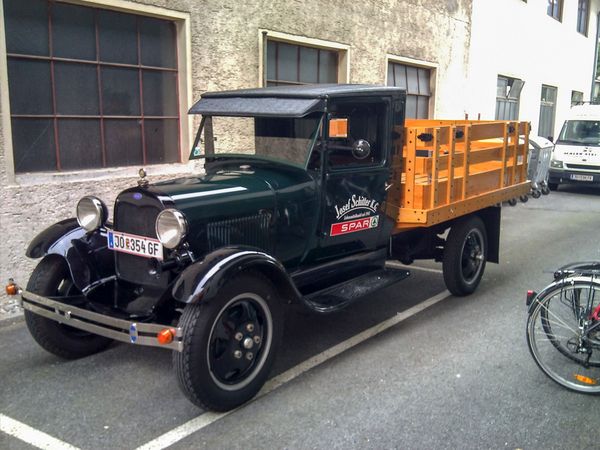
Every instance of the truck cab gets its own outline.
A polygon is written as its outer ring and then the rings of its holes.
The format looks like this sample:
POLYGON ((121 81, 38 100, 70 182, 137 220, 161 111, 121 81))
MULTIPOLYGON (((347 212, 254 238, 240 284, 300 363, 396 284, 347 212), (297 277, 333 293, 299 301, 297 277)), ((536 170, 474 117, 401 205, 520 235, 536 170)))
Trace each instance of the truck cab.
POLYGON ((596 185, 600 184, 600 105, 585 104, 572 107, 563 125, 553 150, 549 174, 548 186, 552 190, 557 190, 560 184, 579 184, 596 185))

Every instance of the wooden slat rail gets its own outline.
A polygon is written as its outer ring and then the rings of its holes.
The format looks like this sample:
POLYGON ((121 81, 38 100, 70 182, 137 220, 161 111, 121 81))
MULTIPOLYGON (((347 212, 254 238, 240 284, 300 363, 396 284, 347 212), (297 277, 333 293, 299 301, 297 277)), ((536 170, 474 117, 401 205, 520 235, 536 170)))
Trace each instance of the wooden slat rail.
POLYGON ((388 193, 385 212, 396 220, 396 230, 402 230, 417 226, 430 226, 471 210, 472 206, 465 208, 464 204, 479 205, 488 201, 503 201, 529 192, 529 184, 526 180, 529 124, 525 122, 483 121, 416 120, 407 120, 402 137, 394 141, 395 154, 392 169, 392 188, 388 193))
POLYGON ((417 134, 417 129, 411 128, 408 132, 407 138, 406 155, 406 167, 405 172, 406 188, 404 192, 406 206, 413 208, 415 207, 414 202, 415 171, 416 162, 417 134))
POLYGON ((466 200, 468 193, 469 165, 470 161, 471 139, 471 126, 467 125, 464 129, 465 138, 465 142, 463 162, 463 176, 462 185, 461 200, 466 200))

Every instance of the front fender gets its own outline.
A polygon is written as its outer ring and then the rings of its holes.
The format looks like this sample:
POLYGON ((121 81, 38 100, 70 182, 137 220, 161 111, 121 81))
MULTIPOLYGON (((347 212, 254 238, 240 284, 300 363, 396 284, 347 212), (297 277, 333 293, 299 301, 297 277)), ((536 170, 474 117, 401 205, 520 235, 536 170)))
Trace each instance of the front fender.
POLYGON ((91 284, 108 277, 114 275, 114 258, 111 252, 107 249, 106 238, 100 230, 89 233, 79 226, 76 219, 72 218, 61 221, 49 227, 37 235, 31 242, 26 252, 27 257, 36 258, 48 255, 57 255, 62 257, 66 260, 73 281, 78 290, 85 291, 91 284))
POLYGON ((61 221, 52 225, 41 232, 31 241, 26 251, 26 256, 34 259, 39 258, 48 254, 56 254, 65 257, 68 250, 71 246, 71 241, 75 239, 81 239, 85 234, 85 230, 81 228, 75 218, 69 218, 61 221))
POLYGON ((261 273, 271 281, 280 294, 288 301, 295 301, 301 298, 300 294, 283 266, 277 259, 261 250, 252 247, 240 246, 238 247, 224 247, 207 255, 204 259, 193 264, 185 269, 175 282, 172 293, 175 300, 187 304, 209 301, 218 293, 223 286, 239 273, 246 270, 254 270, 261 273))

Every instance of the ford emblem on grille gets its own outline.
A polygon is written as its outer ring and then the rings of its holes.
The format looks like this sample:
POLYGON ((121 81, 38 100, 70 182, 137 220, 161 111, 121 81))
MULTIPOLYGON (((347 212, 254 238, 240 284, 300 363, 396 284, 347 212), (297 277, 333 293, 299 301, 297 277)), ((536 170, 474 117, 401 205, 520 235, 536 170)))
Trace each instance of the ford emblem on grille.
POLYGON ((133 194, 133 198, 136 200, 141 200, 142 198, 142 194, 137 192, 133 194))

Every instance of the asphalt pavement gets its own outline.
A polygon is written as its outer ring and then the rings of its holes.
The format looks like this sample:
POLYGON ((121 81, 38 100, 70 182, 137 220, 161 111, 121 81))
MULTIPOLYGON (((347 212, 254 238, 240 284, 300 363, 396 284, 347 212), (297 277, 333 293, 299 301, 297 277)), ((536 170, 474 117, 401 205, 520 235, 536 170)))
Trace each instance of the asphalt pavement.
POLYGON ((178 390, 168 350, 115 345, 104 352, 78 361, 62 361, 39 348, 30 337, 22 321, 2 322, 0 329, 0 449, 60 448, 101 449, 159 448, 198 449, 275 448, 306 449, 389 448, 412 449, 599 449, 600 398, 566 391, 545 377, 530 357, 525 339, 525 291, 539 289, 551 281, 551 270, 570 261, 600 259, 600 189, 562 186, 559 191, 519 206, 503 208, 500 265, 488 264, 480 289, 467 298, 455 298, 446 293, 439 264, 418 260, 409 278, 335 314, 320 316, 294 311, 287 314, 285 336, 269 385, 260 397, 228 415, 207 413, 190 404, 178 390))

